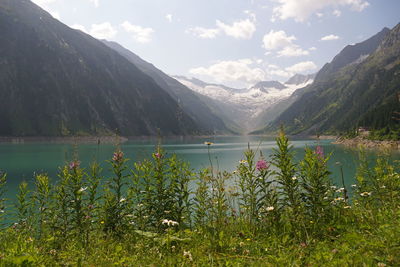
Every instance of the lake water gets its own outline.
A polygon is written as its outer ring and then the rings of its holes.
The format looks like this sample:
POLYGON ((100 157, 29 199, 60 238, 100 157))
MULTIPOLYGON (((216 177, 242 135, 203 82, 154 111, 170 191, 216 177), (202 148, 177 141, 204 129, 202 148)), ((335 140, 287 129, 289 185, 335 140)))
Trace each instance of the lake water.
MULTIPOLYGON (((6 197, 10 200, 15 199, 15 194, 19 183, 24 180, 32 184, 33 173, 47 173, 52 177, 53 181, 57 179, 58 168, 73 158, 74 150, 78 153, 81 166, 87 167, 91 161, 96 160, 101 163, 105 174, 109 171, 109 164, 104 161, 111 158, 116 146, 109 144, 80 144, 75 146, 71 144, 33 143, 26 144, 0 144, 0 170, 8 172, 7 191, 6 197)), ((234 137, 193 138, 185 139, 167 139, 162 141, 163 148, 169 153, 176 153, 178 157, 190 163, 193 169, 198 170, 209 166, 208 148, 203 142, 210 141, 214 143, 210 148, 214 166, 219 166, 220 170, 233 171, 243 157, 243 151, 247 148, 248 144, 255 149, 259 148, 268 161, 275 145, 275 140, 261 137, 234 137)), ((323 147, 325 154, 332 153, 329 165, 333 181, 341 187, 340 169, 336 163, 340 162, 343 166, 345 182, 348 187, 354 183, 354 176, 358 162, 358 155, 357 151, 333 144, 328 140, 317 141, 313 140, 292 140, 296 159, 300 160, 303 156, 305 147, 314 148, 318 143, 323 147)), ((129 141, 121 144, 121 148, 124 152, 126 157, 130 158, 129 163, 131 167, 134 161, 138 161, 149 157, 157 144, 157 140, 141 140, 137 141, 129 141)), ((395 153, 391 155, 396 159, 400 159, 400 153, 395 153)), ((371 151, 367 154, 372 159, 377 155, 371 151)))

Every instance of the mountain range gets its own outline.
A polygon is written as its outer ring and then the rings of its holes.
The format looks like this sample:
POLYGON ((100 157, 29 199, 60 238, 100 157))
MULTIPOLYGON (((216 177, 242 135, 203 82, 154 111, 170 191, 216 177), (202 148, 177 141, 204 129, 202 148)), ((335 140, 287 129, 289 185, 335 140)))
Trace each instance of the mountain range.
POLYGON ((72 29, 55 19, 48 13, 28 0, 0 0, 0 96, 2 100, 0 107, 0 136, 60 136, 83 135, 110 135, 116 133, 126 136, 228 134, 258 133, 273 133, 283 124, 290 134, 339 134, 361 126, 376 129, 399 127, 399 119, 393 117, 400 112, 400 24, 391 29, 386 28, 363 42, 347 46, 317 73, 308 75, 297 74, 284 83, 277 81, 261 81, 248 88, 238 89, 182 76, 169 76, 118 43, 96 39, 81 31, 72 29))
POLYGON ((366 127, 374 129, 392 126, 398 127, 398 120, 393 119, 393 114, 400 111, 400 23, 391 30, 386 28, 370 38, 358 44, 346 46, 332 61, 324 66, 317 74, 313 83, 302 90, 301 94, 292 97, 290 106, 263 130, 257 133, 270 132, 278 129, 280 125, 284 125, 288 132, 294 134, 340 134, 358 127, 366 127))
POLYGON ((0 135, 19 136, 107 135, 117 132, 125 136, 150 135, 179 135, 212 133, 215 128, 226 130, 222 121, 197 100, 190 90, 186 90, 174 80, 163 77, 161 73, 154 72, 162 78, 153 79, 143 64, 133 64, 129 59, 100 41, 80 31, 71 29, 28 0, 1 0, 0 5, 0 94, 2 101, 0 108, 0 135), (186 99, 184 104, 176 98, 176 93, 186 99), (187 105, 194 109, 186 109, 187 105))
POLYGON ((193 78, 189 78, 181 76, 174 76, 174 78, 195 92, 209 98, 214 105, 224 105, 224 110, 229 110, 228 114, 222 114, 217 111, 216 113, 225 120, 238 122, 235 129, 240 132, 246 133, 254 129, 265 125, 266 120, 271 121, 280 113, 273 114, 269 112, 266 115, 265 111, 287 99, 297 90, 306 86, 313 82, 313 75, 297 75, 288 80, 292 83, 281 83, 277 81, 261 81, 250 87, 245 89, 240 89, 230 88, 224 85, 212 84, 193 78))

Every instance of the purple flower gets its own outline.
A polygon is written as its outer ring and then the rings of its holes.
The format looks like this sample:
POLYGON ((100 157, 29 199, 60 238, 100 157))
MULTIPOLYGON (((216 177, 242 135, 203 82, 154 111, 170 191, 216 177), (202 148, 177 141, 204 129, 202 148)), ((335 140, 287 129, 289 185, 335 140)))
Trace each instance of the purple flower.
POLYGON ((124 155, 122 151, 119 150, 119 151, 114 152, 112 160, 115 162, 119 162, 122 161, 124 155))
POLYGON ((72 161, 71 163, 70 161, 69 168, 72 169, 70 170, 75 169, 79 168, 80 164, 80 161, 72 161))
POLYGON ((266 161, 264 160, 259 160, 256 164, 256 168, 258 171, 262 171, 263 170, 268 169, 269 166, 268 165, 266 161))
POLYGON ((162 154, 158 152, 154 154, 156 158, 160 159, 162 156, 162 154))
POLYGON ((322 147, 318 145, 316 148, 315 153, 318 157, 318 158, 322 159, 324 158, 324 154, 323 149, 322 147))

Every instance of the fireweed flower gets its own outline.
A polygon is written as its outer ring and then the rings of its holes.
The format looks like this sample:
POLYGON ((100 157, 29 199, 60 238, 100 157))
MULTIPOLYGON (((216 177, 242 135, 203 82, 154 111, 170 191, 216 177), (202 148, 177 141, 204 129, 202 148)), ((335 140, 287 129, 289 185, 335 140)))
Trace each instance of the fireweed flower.
POLYGON ((154 154, 155 157, 159 159, 162 157, 162 154, 158 152, 154 154))
POLYGON ((71 163, 70 161, 69 168, 72 169, 70 170, 75 169, 79 168, 80 164, 80 161, 72 161, 71 163))
POLYGON ((264 160, 259 160, 256 164, 256 168, 259 172, 260 171, 264 170, 268 168, 268 165, 266 161, 264 160))
POLYGON ((322 147, 318 145, 316 148, 315 153, 318 157, 319 159, 323 159, 324 158, 324 154, 323 149, 322 147))
POLYGON ((115 162, 121 162, 123 158, 124 155, 122 151, 119 150, 119 151, 114 152, 112 160, 115 162))

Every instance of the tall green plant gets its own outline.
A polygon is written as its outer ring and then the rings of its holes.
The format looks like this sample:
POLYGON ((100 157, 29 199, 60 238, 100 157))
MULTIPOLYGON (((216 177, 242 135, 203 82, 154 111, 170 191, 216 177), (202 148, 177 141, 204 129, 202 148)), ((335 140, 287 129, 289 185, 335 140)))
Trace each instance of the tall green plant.
POLYGON ((5 189, 6 184, 6 180, 7 174, 1 171, 0 172, 0 227, 3 226, 3 218, 6 211, 5 203, 6 199, 5 200, 5 195, 6 187, 5 189))

